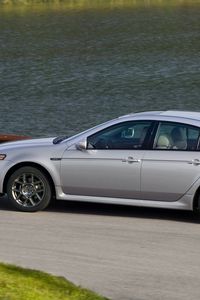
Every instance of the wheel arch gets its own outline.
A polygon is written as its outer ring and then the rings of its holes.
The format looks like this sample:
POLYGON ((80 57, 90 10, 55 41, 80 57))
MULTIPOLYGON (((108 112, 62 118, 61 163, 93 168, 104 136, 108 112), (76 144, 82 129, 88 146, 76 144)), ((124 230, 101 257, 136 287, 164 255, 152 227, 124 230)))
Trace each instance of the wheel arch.
POLYGON ((193 211, 195 211, 200 210, 200 203, 199 199, 200 191, 200 186, 199 186, 195 193, 193 200, 193 211))
POLYGON ((53 199, 54 197, 55 199, 56 195, 55 185, 51 175, 50 174, 44 167, 37 163, 26 161, 28 162, 25 162, 19 163, 11 167, 7 172, 4 178, 3 187, 3 193, 6 193, 6 189, 8 181, 10 177, 13 173, 14 172, 19 169, 19 168, 28 166, 29 167, 34 167, 38 169, 44 173, 49 181, 52 192, 53 199))

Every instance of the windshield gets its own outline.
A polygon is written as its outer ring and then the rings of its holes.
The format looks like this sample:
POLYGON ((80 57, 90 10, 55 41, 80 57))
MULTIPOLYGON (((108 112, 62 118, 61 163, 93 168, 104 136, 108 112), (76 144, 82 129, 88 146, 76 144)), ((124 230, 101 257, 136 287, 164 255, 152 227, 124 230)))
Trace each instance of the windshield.
POLYGON ((56 137, 53 141, 53 144, 58 144, 62 142, 67 139, 70 140, 78 137, 82 135, 87 133, 88 132, 92 131, 97 128, 100 127, 101 127, 114 121, 116 119, 108 121, 107 121, 99 125, 97 125, 84 131, 69 137, 70 136, 64 136, 64 135, 56 137))

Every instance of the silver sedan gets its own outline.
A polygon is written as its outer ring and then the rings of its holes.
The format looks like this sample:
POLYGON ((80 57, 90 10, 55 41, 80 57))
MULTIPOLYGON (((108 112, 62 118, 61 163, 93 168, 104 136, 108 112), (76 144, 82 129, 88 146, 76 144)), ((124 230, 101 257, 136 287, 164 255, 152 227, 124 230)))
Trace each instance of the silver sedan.
POLYGON ((7 194, 8 198, 17 209, 30 212, 45 209, 53 198, 67 200, 119 204, 138 206, 200 211, 200 112, 164 111, 148 112, 136 113, 120 117, 68 138, 63 136, 62 137, 26 140, 8 143, 0 145, 0 194, 7 194))

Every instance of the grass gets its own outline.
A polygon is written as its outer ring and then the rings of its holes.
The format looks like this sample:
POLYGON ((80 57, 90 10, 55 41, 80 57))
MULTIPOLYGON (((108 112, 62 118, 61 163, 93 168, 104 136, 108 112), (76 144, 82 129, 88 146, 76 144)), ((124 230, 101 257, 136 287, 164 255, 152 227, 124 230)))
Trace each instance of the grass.
POLYGON ((12 4, 16 5, 21 4, 27 4, 25 5, 32 4, 40 4, 38 3, 47 4, 60 4, 64 5, 64 4, 69 7, 84 7, 97 6, 97 7, 102 5, 115 6, 124 6, 128 5, 135 6, 142 4, 146 5, 157 4, 162 5, 160 4, 174 3, 181 4, 192 3, 196 3, 200 1, 198 0, 0 0, 0 4, 12 4))
POLYGON ((79 11, 90 10, 121 9, 130 9, 142 7, 163 7, 176 6, 195 5, 200 4, 200 0, 0 0, 0 12, 9 12, 18 11, 21 13, 25 13, 28 11, 43 11, 56 10, 63 11, 76 10, 79 11))
POLYGON ((39 271, 21 268, 13 265, 0 263, 0 300, 66 300, 106 300, 106 298, 100 296, 90 291, 76 286, 62 277, 58 277, 39 271))

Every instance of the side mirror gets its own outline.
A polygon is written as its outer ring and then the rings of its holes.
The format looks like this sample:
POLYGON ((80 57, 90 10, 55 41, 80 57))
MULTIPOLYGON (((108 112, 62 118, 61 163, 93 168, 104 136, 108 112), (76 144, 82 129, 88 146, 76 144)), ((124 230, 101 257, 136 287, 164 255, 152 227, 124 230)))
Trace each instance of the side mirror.
POLYGON ((76 145, 76 149, 82 151, 86 150, 87 148, 87 139, 86 139, 79 141, 76 145))

